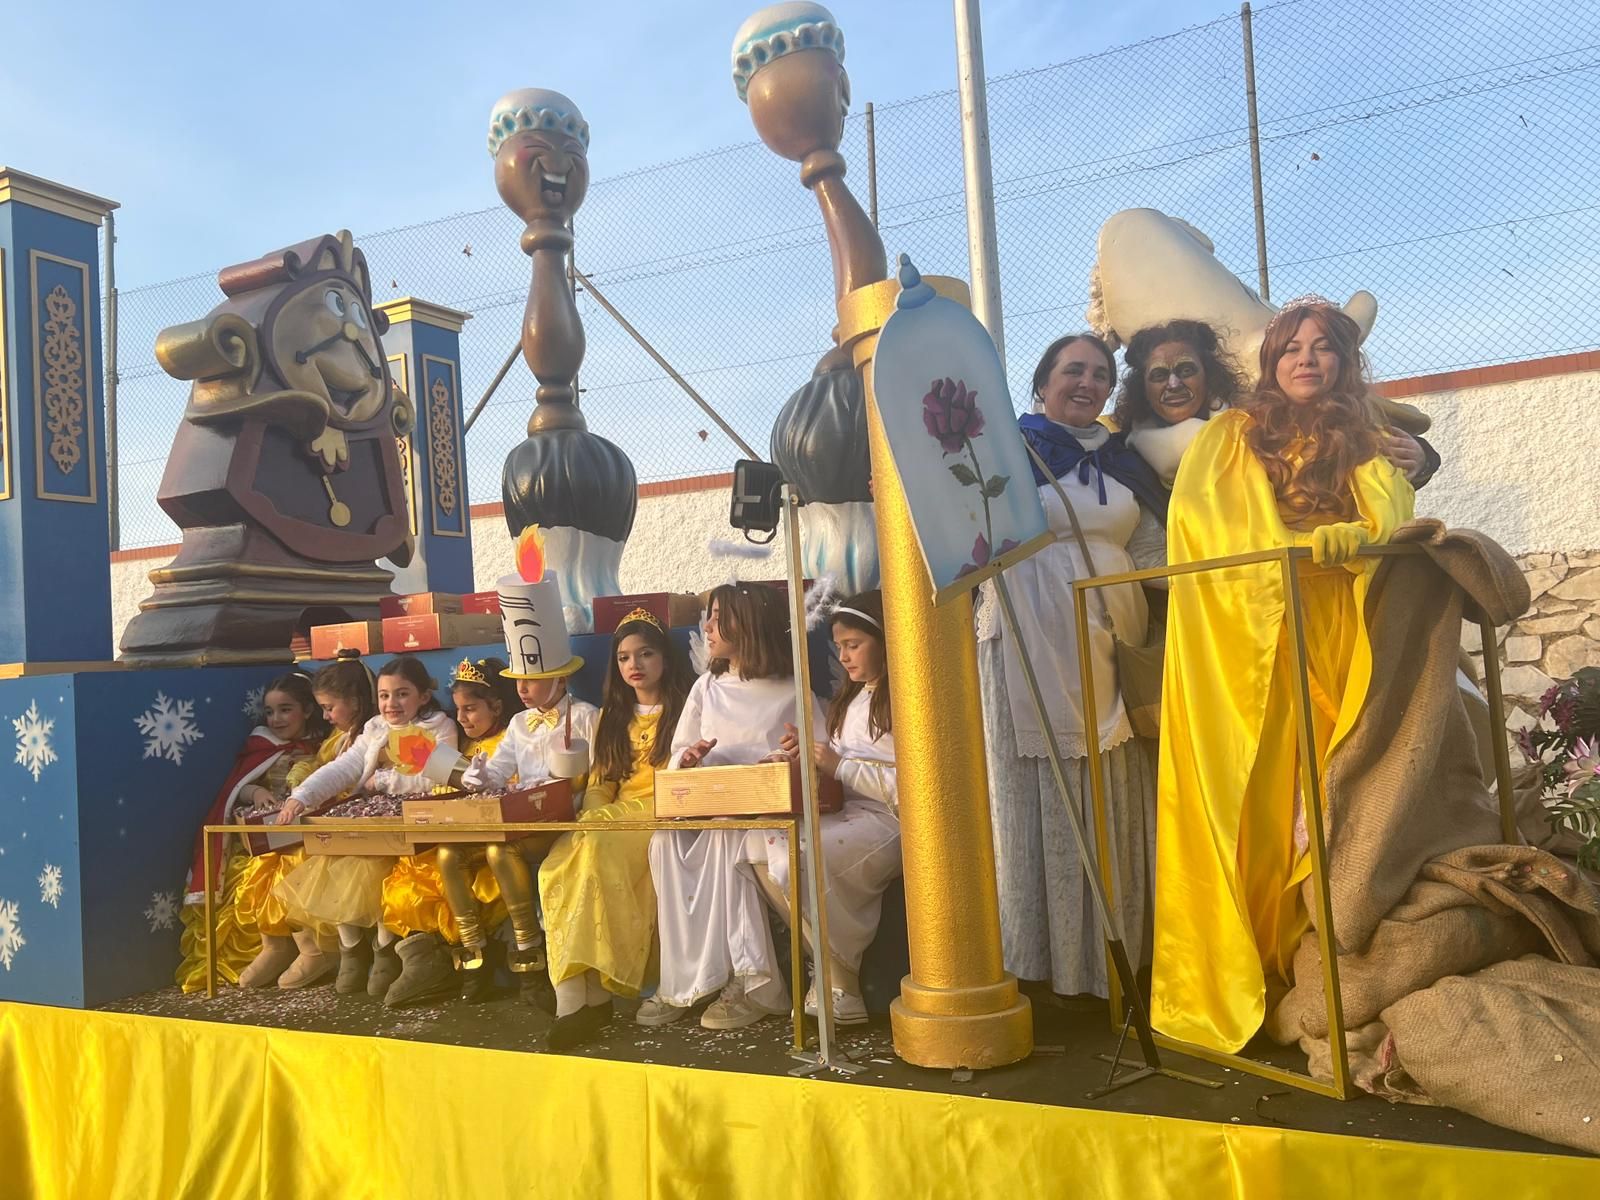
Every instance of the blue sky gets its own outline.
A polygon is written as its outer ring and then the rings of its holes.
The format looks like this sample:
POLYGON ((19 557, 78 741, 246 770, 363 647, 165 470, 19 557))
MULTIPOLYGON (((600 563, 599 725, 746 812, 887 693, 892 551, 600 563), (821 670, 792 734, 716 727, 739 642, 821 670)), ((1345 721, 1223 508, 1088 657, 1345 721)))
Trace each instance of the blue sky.
MULTIPOLYGON (((8 59, 0 80, 0 162, 119 200, 118 284, 127 288, 214 268, 338 225, 365 233, 497 203, 485 143, 489 107, 512 86, 550 86, 575 98, 593 128, 592 176, 597 179, 751 138, 751 126, 729 80, 729 45, 752 0, 681 0, 672 4, 595 1, 583 4, 289 2, 266 4, 82 2, 34 4, 0 4, 0 39, 8 59)), ((1059 60, 1225 14, 1226 0, 1121 0, 1115 4, 1068 3, 1064 0, 988 0, 983 6, 986 60, 991 75, 1059 60)), ((847 34, 847 63, 859 97, 903 98, 955 86, 952 6, 939 0, 841 0, 833 7, 847 34)))
MULTIPOLYGON (((529 275, 516 220, 498 204, 484 142, 489 106, 512 86, 552 86, 577 100, 592 128, 590 197, 577 217, 577 260, 672 362, 759 448, 783 399, 808 376, 833 324, 832 283, 816 207, 791 165, 760 147, 729 79, 729 41, 753 5, 691 0, 670 7, 603 2, 562 8, 400 3, 387 6, 288 3, 242 11, 183 2, 140 12, 95 1, 77 6, 0 4, 0 40, 11 56, 0 82, 0 162, 118 199, 124 544, 170 541, 175 532, 153 500, 186 390, 155 365, 152 345, 163 326, 200 317, 218 300, 216 269, 341 226, 363 238, 379 301, 410 294, 474 312, 462 337, 462 393, 471 405, 515 342, 529 275)), ((1600 346, 1600 3, 1542 0, 1286 0, 1256 6, 1255 31, 1273 297, 1374 291, 1381 311, 1366 351, 1380 379, 1600 346)), ((1020 408, 1036 354, 1059 333, 1082 328, 1097 228, 1118 209, 1148 205, 1188 220, 1213 238, 1219 259, 1253 287, 1256 267, 1238 10, 1226 0, 986 0, 983 6, 1009 380, 1020 408)), ((953 23, 947 0, 837 0, 857 112, 845 132, 852 187, 866 203, 863 102, 877 103, 881 226, 888 253, 910 252, 924 272, 967 275, 953 23)), ((629 451, 643 480, 726 471, 737 452, 586 295, 583 403, 592 427, 629 451)), ((518 365, 466 439, 471 500, 497 499, 501 462, 524 433, 534 380, 518 365)))

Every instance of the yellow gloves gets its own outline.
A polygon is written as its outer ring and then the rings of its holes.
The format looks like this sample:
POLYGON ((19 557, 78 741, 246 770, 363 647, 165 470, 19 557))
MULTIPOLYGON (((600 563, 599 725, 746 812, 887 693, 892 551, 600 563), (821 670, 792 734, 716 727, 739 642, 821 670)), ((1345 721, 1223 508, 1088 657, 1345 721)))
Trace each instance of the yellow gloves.
POLYGON ((1318 565, 1338 565, 1344 563, 1354 556, 1357 550, 1370 542, 1370 534, 1364 525, 1353 523, 1336 523, 1315 528, 1310 535, 1310 547, 1314 563, 1318 565))

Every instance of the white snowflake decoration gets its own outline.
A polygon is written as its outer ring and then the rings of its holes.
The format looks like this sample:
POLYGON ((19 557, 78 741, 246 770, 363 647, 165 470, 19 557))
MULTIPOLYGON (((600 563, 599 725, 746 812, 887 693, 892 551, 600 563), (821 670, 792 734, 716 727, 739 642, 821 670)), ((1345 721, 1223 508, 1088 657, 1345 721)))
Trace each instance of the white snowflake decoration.
POLYGON ((248 691, 245 695, 242 711, 245 715, 253 719, 261 719, 264 704, 265 684, 248 691))
POLYGON ((152 893, 150 905, 143 912, 149 923, 150 932, 174 928, 178 912, 178 904, 176 895, 170 892, 164 893, 152 893))
POLYGON ((166 758, 178 765, 182 764, 184 749, 205 736, 194 723, 194 702, 170 699, 164 693, 158 692, 154 705, 142 715, 135 718, 135 724, 145 737, 144 758, 166 758))
POLYGON ((37 708, 37 704, 34 700, 22 717, 11 719, 17 738, 15 762, 23 765, 37 783, 44 767, 57 761, 57 756, 49 741, 54 721, 43 719, 37 708))
POLYGON ((17 902, 0 899, 0 964, 9 972, 16 953, 27 943, 21 932, 18 906, 17 902))
POLYGON ((59 908, 59 902, 63 894, 62 869, 58 866, 47 863, 38 878, 41 902, 48 904, 54 908, 59 908))

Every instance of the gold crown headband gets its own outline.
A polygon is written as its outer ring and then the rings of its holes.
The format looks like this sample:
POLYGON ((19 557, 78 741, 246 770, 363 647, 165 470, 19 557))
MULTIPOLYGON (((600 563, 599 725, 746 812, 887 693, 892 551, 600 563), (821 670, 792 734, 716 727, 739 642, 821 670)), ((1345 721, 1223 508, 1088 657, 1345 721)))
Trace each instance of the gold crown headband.
MULTIPOLYGON (((466 683, 477 684, 491 688, 495 685, 482 668, 488 665, 486 660, 480 660, 476 665, 470 660, 464 658, 455 670, 452 685, 466 683)), ((496 676, 500 673, 495 671, 496 676)))
POLYGON ((667 632, 661 620, 653 613, 642 607, 638 607, 625 615, 618 623, 618 629, 631 622, 642 621, 652 625, 662 632, 667 632))

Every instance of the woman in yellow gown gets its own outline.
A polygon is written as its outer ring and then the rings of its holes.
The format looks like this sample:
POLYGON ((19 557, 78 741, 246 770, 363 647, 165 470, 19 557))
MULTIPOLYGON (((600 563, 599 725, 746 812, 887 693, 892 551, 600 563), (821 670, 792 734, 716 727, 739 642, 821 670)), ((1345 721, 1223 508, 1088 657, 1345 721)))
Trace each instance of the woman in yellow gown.
MULTIPOLYGON (((562 835, 541 865, 538 882, 545 923, 549 974, 556 993, 557 1016, 548 1036, 549 1049, 561 1051, 593 1039, 611 1018, 611 995, 637 996, 646 979, 654 941, 656 902, 648 855, 652 832, 612 832, 594 836, 580 831, 562 835)), ((617 625, 595 737, 594 760, 578 820, 596 822, 653 817, 654 772, 666 763, 678 720, 694 677, 688 662, 654 615, 638 608, 617 625)))
MULTIPOLYGON (((397 946, 403 972, 383 998, 388 1007, 407 1007, 450 993, 456 986, 456 963, 439 942, 458 948, 462 939, 444 890, 437 848, 417 855, 401 856, 382 886, 382 922, 401 939, 397 946)), ((508 664, 493 657, 476 660, 463 659, 456 669, 450 688, 457 719, 465 738, 460 754, 469 761, 479 754, 492 758, 514 715, 524 709, 513 682, 503 676, 508 664)), ((508 915, 495 876, 486 863, 473 870, 471 884, 474 897, 483 908, 479 919, 485 929, 492 930, 508 915)), ((462 996, 469 1004, 487 1000, 493 972, 489 970, 462 971, 462 996)), ((440 786, 435 792, 448 792, 454 789, 440 786)))
MULTIPOLYGON (((1152 988, 1152 1024, 1164 1034, 1232 1053, 1259 1030, 1269 1001, 1289 980, 1292 956, 1308 921, 1299 886, 1309 874, 1291 693, 1294 682, 1285 623, 1286 596, 1276 562, 1175 578, 1171 586, 1158 791, 1155 947, 1152 988)), ((1368 402, 1357 324, 1327 301, 1314 297, 1292 302, 1269 325, 1261 351, 1261 379, 1245 406, 1218 414, 1194 440, 1178 472, 1169 513, 1168 560, 1174 565, 1270 548, 1309 547, 1313 558, 1299 572, 1317 771, 1353 724, 1366 696, 1372 667, 1362 608, 1376 561, 1353 557, 1360 546, 1384 543, 1413 513, 1414 490, 1380 452, 1384 432, 1368 402)))

